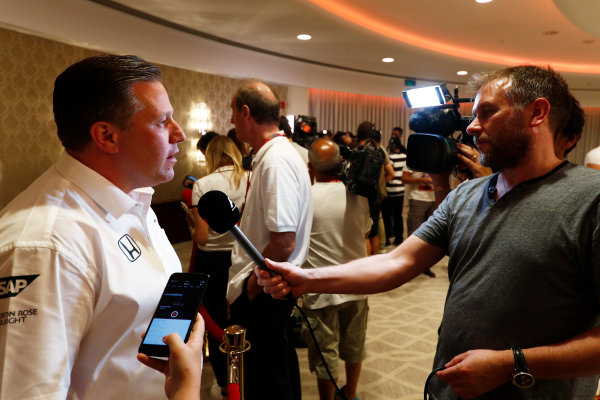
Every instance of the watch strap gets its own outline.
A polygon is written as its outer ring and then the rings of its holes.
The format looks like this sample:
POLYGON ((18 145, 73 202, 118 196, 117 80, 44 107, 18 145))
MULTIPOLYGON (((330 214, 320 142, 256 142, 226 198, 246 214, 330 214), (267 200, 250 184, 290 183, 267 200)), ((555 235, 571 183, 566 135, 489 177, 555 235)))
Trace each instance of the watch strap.
POLYGON ((524 355, 520 347, 517 346, 513 346, 512 348, 515 364, 515 368, 516 372, 529 372, 524 355))

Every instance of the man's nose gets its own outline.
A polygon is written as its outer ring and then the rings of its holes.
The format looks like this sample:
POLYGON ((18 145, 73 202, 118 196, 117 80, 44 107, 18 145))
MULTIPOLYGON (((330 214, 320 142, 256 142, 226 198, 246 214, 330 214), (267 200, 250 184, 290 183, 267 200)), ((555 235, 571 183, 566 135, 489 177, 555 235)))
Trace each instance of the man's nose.
POLYGON ((477 117, 475 117, 471 123, 470 123, 466 129, 467 133, 471 135, 476 136, 481 133, 481 126, 477 117))
POLYGON ((170 137, 171 137, 171 143, 175 143, 182 142, 184 141, 186 137, 184 132, 177 122, 173 119, 173 125, 170 137))

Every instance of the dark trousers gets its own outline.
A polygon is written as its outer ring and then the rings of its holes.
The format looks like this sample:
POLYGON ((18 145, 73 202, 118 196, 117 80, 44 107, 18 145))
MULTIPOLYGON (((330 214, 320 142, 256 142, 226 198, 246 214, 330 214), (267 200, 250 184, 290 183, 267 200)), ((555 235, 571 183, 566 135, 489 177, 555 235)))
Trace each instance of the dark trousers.
POLYGON ((384 222, 386 241, 387 243, 391 237, 395 238, 394 244, 399 245, 403 240, 404 229, 403 216, 402 217, 403 209, 404 195, 399 195, 401 196, 386 197, 383 202, 382 213, 384 222))
POLYGON ((262 292, 251 302, 248 299, 246 289, 231 306, 232 321, 247 329, 246 338, 251 344, 251 349, 244 353, 244 394, 246 400, 264 400, 268 399, 287 400, 301 400, 301 391, 298 361, 295 347, 289 338, 291 303, 285 300, 276 300, 262 292))
MULTIPOLYGON (((201 272, 211 275, 203 297, 203 303, 208 313, 218 326, 225 329, 229 324, 227 314, 227 307, 226 294, 229 276, 229 269, 231 265, 231 251, 220 251, 208 252, 197 249, 195 257, 194 268, 194 272, 201 272)), ((218 385, 222 387, 227 386, 227 356, 218 349, 222 338, 216 339, 208 335, 209 357, 218 385)))

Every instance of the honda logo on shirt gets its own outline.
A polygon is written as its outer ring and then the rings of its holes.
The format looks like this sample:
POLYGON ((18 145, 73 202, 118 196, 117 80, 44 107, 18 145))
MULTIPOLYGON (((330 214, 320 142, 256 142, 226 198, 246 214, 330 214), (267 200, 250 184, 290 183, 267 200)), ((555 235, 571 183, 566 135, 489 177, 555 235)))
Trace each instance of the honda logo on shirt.
POLYGON ((120 238, 118 242, 118 245, 121 250, 129 260, 130 262, 134 262, 138 258, 140 257, 141 253, 139 246, 135 242, 128 234, 126 234, 120 238))

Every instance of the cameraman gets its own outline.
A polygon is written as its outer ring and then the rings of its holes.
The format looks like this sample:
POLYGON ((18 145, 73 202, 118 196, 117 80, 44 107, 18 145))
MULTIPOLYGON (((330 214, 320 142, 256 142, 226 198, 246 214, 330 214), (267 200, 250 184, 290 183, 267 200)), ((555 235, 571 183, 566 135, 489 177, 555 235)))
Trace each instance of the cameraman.
POLYGON ((358 143, 359 148, 370 142, 376 145, 384 158, 383 166, 380 173, 379 185, 377 189, 377 195, 373 198, 369 198, 369 206, 372 222, 371 230, 368 237, 369 255, 379 254, 379 220, 383 199, 385 196, 385 184, 394 178, 394 170, 386 152, 380 147, 381 133, 375 129, 375 125, 368 121, 363 121, 358 127, 357 131, 358 143))
POLYGON ((438 336, 434 368, 445 367, 430 384, 430 392, 440 399, 476 398, 485 399, 593 399, 598 383, 600 348, 600 241, 597 222, 600 217, 600 175, 589 169, 560 160, 554 152, 556 135, 568 125, 575 104, 564 79, 549 67, 519 66, 475 77, 473 84, 478 88, 473 110, 474 119, 467 131, 476 137, 482 161, 488 162, 501 172, 460 184, 417 231, 392 252, 357 260, 343 265, 307 270, 280 263, 266 262, 277 275, 271 278, 266 272, 255 269, 259 284, 276 298, 305 293, 373 293, 391 290, 409 281, 447 255, 450 284, 438 336))
MULTIPOLYGON (((585 123, 585 116, 584 111, 581 107, 579 101, 569 93, 572 109, 569 119, 564 123, 564 127, 555 134, 553 143, 555 156, 559 159, 564 159, 576 146, 582 135, 583 127, 585 123)), ((480 161, 480 153, 476 147, 458 143, 458 148, 460 152, 457 156, 462 163, 472 174, 473 178, 477 178, 493 174, 492 168, 483 165, 480 161)), ((449 177, 450 172, 431 175, 435 185, 435 202, 436 208, 443 201, 450 191, 449 177)))

